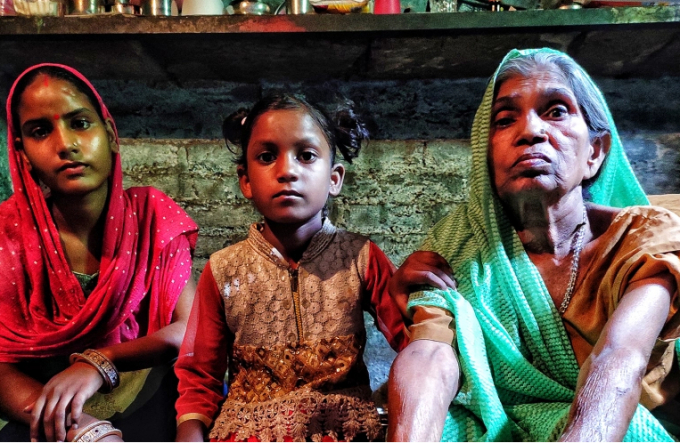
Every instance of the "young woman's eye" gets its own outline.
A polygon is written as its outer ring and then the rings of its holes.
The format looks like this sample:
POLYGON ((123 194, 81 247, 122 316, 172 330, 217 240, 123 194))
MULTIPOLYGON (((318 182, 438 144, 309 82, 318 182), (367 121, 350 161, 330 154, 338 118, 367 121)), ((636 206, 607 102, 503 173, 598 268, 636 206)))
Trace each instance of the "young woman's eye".
POLYGON ((310 151, 305 151, 300 154, 300 159, 305 162, 310 162, 316 159, 316 157, 317 157, 315 153, 310 151))
POLYGON ((275 157, 273 153, 269 152, 262 152, 264 153, 260 153, 257 157, 258 160, 264 163, 270 163, 274 161, 275 157))
POLYGON ((87 129, 91 126, 91 122, 87 119, 82 118, 78 119, 74 119, 71 124, 73 129, 80 129, 82 130, 87 129))
POLYGON ((32 138, 36 139, 40 139, 45 138, 48 134, 49 136, 49 128, 42 126, 36 126, 30 130, 29 136, 32 138))

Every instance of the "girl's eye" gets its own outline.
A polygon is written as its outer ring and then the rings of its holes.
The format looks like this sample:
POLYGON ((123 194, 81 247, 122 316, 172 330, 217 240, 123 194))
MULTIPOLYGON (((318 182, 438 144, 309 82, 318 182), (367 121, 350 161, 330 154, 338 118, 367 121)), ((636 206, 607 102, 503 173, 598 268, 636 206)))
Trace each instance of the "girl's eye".
POLYGON ((78 119, 74 119, 72 122, 72 128, 75 129, 80 129, 82 130, 90 128, 91 124, 89 120, 82 118, 78 119))
POLYGON ((305 162, 310 162, 314 160, 317 157, 315 153, 310 151, 305 151, 300 154, 300 159, 305 162))
POLYGON ((258 160, 264 163, 270 163, 274 161, 275 157, 273 153, 269 152, 262 152, 264 153, 260 153, 257 157, 258 160))

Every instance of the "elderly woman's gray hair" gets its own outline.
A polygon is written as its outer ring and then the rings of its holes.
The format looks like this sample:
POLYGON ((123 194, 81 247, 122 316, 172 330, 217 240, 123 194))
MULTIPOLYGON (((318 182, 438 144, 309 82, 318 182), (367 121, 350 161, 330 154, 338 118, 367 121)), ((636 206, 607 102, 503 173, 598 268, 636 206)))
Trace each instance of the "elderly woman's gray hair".
POLYGON ((591 140, 597 137, 611 132, 606 103, 596 86, 580 65, 568 56, 562 54, 539 51, 512 59, 501 66, 497 75, 494 93, 494 99, 503 82, 515 76, 527 77, 538 69, 547 69, 554 67, 560 71, 569 85, 575 96, 588 127, 591 140))

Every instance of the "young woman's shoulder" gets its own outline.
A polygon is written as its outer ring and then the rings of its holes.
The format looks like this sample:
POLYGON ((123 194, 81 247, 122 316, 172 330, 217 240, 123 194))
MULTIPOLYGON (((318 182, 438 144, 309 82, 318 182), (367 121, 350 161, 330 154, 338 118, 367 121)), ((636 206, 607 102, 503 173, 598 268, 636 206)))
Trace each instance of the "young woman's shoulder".
POLYGON ((137 200, 142 202, 153 201, 160 203, 167 201, 174 203, 174 200, 162 191, 156 188, 148 186, 141 186, 137 187, 132 187, 128 188, 125 192, 127 194, 131 201, 137 200))
POLYGON ((166 194, 162 191, 153 187, 131 187, 125 191, 133 207, 143 208, 147 210, 162 213, 165 215, 175 217, 189 217, 182 207, 166 194))

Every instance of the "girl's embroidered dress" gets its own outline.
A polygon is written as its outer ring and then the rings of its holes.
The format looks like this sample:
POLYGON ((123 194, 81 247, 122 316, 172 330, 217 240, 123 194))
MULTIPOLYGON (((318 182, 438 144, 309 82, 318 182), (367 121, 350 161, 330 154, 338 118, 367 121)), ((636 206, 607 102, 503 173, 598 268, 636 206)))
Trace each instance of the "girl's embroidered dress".
POLYGON ((189 419, 200 419, 211 429, 210 438, 243 440, 253 437, 266 441, 290 439, 299 440, 329 438, 350 440, 356 437, 379 438, 381 430, 375 406, 371 400, 368 373, 362 358, 366 339, 362 310, 367 310, 375 316, 377 325, 395 350, 401 350, 407 343, 406 331, 399 311, 387 294, 387 283, 394 267, 381 250, 365 237, 337 229, 326 219, 323 227, 313 238, 297 266, 291 266, 262 236, 258 225, 251 226, 248 239, 212 255, 201 277, 187 332, 176 368, 180 384, 180 398, 177 404, 179 422, 189 419), (223 379, 228 368, 228 394, 218 415, 219 404, 223 401, 223 379))

